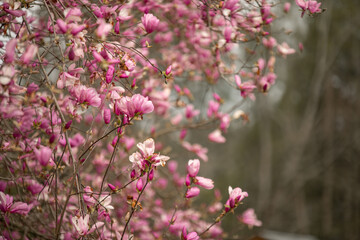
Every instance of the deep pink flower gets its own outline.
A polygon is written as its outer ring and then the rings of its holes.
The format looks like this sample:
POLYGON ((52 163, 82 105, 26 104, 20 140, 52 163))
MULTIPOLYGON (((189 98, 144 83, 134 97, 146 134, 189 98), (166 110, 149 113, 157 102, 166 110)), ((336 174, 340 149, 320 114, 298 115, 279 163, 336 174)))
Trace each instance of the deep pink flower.
POLYGON ((153 32, 157 27, 159 23, 159 19, 152 14, 144 14, 144 15, 141 19, 141 20, 146 32, 149 33, 153 32))
POLYGON ((118 115, 122 114, 126 114, 129 118, 131 118, 135 116, 141 116, 144 114, 150 113, 154 110, 154 106, 152 102, 147 98, 149 97, 145 97, 139 94, 134 94, 131 98, 126 96, 127 97, 123 97, 115 103, 115 113, 118 115))
POLYGON ((252 92, 256 87, 252 82, 244 82, 243 84, 239 75, 235 75, 235 82, 238 87, 240 90, 241 96, 245 98, 251 94, 252 92))
POLYGON ((114 65, 109 65, 108 69, 106 73, 106 83, 110 83, 112 82, 115 70, 114 65))
POLYGON ((40 149, 34 149, 34 152, 37 159, 42 166, 46 166, 50 160, 51 159, 52 151, 49 147, 43 146, 41 146, 40 149))
POLYGON ((199 110, 195 110, 193 105, 192 104, 188 104, 186 107, 185 111, 185 115, 187 119, 191 119, 196 116, 199 115, 200 111, 199 110))

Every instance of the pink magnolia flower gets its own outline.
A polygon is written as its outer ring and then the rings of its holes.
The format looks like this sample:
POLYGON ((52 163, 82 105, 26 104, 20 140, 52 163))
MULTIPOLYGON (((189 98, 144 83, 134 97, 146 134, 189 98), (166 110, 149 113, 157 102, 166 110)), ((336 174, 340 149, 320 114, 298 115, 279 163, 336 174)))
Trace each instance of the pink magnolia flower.
POLYGON ((250 208, 251 209, 247 209, 242 215, 238 217, 239 221, 240 221, 247 225, 251 228, 254 226, 260 227, 262 224, 262 222, 258 220, 256 215, 254 209, 250 208))
POLYGON ((43 146, 41 146, 40 149, 34 149, 35 156, 36 158, 42 166, 46 166, 50 160, 51 159, 52 151, 49 147, 43 146))
POLYGON ((320 9, 321 3, 322 2, 318 3, 317 1, 311 0, 308 3, 308 9, 310 13, 319 13, 323 10, 320 9))
POLYGON ((184 226, 182 230, 181 239, 182 240, 196 240, 200 239, 200 238, 196 232, 192 232, 188 234, 187 233, 186 227, 184 226))
POLYGON ((98 93, 97 92, 94 88, 87 88, 86 86, 82 85, 78 86, 76 86, 73 88, 71 90, 72 95, 76 98, 76 100, 79 104, 83 104, 95 107, 99 107, 101 103, 101 98, 100 98, 98 93))
POLYGON ((90 216, 88 214, 84 217, 80 217, 74 216, 72 219, 73 226, 74 226, 77 232, 80 236, 84 236, 91 233, 96 229, 104 225, 104 223, 102 222, 98 222, 93 225, 91 229, 90 230, 89 222, 89 218, 90 216))
POLYGON ((98 28, 96 29, 96 33, 97 37, 98 37, 103 40, 105 40, 107 35, 108 35, 112 28, 112 25, 108 23, 106 23, 104 19, 102 19, 102 18, 98 20, 98 24, 99 24, 98 28))
POLYGON ((36 54, 38 50, 38 49, 37 45, 33 44, 30 44, 27 48, 25 52, 21 57, 21 61, 25 64, 29 64, 29 62, 33 59, 36 54))
POLYGON ((159 23, 159 19, 152 14, 144 14, 144 15, 141 19, 143 25, 145 29, 145 30, 148 34, 154 31, 157 27, 159 23))
POLYGON ((188 162, 187 171, 190 177, 194 177, 198 174, 200 167, 200 161, 197 159, 193 159, 195 160, 189 160, 188 162))
POLYGON ((283 42, 280 46, 280 43, 277 47, 279 53, 284 57, 288 56, 286 55, 294 54, 296 52, 295 49, 290 48, 288 44, 285 42, 283 42))
POLYGON ((7 43, 6 47, 5 58, 5 62, 8 63, 12 63, 14 61, 15 57, 15 55, 16 51, 15 51, 18 39, 14 38, 12 39, 7 43))
POLYGON ((207 154, 208 150, 207 148, 203 148, 202 146, 198 144, 194 144, 192 145, 188 142, 184 141, 182 145, 183 145, 183 147, 189 151, 193 152, 199 156, 203 161, 207 162, 208 160, 208 158, 207 154))
POLYGON ((112 82, 115 70, 114 65, 109 65, 108 69, 106 73, 106 83, 110 83, 112 82))
POLYGON ((187 119, 191 119, 196 116, 199 115, 200 111, 198 110, 194 110, 194 106, 191 104, 190 104, 186 106, 185 115, 187 119))
POLYGON ((109 124, 111 120, 111 113, 110 109, 106 109, 108 108, 104 109, 103 114, 104 123, 107 124, 109 124))
POLYGON ((248 197, 248 193, 247 192, 243 192, 240 187, 239 189, 238 187, 234 189, 233 190, 231 186, 230 185, 228 190, 229 192, 229 198, 230 200, 234 200, 235 202, 235 204, 241 201, 246 197, 248 197))
POLYGON ((208 137, 209 140, 217 143, 224 143, 226 142, 226 138, 222 136, 221 131, 218 129, 216 129, 216 130, 209 134, 208 137))
POLYGON ((284 6, 283 9, 285 13, 288 13, 291 7, 291 3, 287 2, 283 4, 285 5, 284 6))
POLYGON ((151 165, 156 167, 162 165, 160 166, 165 166, 166 162, 170 159, 168 156, 161 155, 154 153, 155 149, 155 144, 153 139, 149 138, 142 143, 138 143, 137 146, 140 151, 141 152, 136 152, 131 155, 130 154, 129 161, 133 163, 133 167, 136 166, 141 170, 145 170, 147 166, 151 165))
POLYGON ((0 210, 5 213, 7 212, 12 213, 16 213, 22 215, 27 215, 29 211, 30 211, 32 207, 29 205, 25 203, 21 202, 13 202, 13 197, 2 192, 0 192, 0 210))
POLYGON ((127 97, 123 97, 115 103, 115 114, 119 115, 121 114, 125 114, 130 118, 134 117, 135 116, 141 116, 144 114, 150 113, 154 110, 154 106, 152 102, 147 98, 149 97, 145 97, 139 94, 134 94, 131 98, 126 96, 127 97))
POLYGON ((243 84, 239 75, 235 75, 235 82, 238 87, 240 90, 241 96, 245 98, 251 94, 252 92, 256 87, 252 82, 244 82, 243 84))
POLYGON ((209 190, 214 188, 214 184, 213 180, 206 178, 198 176, 196 177, 195 178, 195 182, 194 182, 195 184, 200 186, 204 188, 209 190))
POLYGON ((198 196, 200 192, 200 189, 196 187, 191 187, 193 188, 188 189, 186 193, 186 198, 192 198, 198 196))

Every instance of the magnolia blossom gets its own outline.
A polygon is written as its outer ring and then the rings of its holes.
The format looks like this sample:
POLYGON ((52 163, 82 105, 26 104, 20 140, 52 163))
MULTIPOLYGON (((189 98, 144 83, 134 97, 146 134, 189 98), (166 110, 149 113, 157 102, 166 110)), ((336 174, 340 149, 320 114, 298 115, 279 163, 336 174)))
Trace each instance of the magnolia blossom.
POLYGON ((155 149, 155 144, 153 139, 149 138, 142 143, 138 143, 137 146, 140 151, 141 152, 136 152, 132 154, 129 158, 130 162, 134 163, 133 164, 133 168, 135 166, 142 170, 145 170, 147 166, 151 165, 152 166, 165 166, 166 162, 170 159, 168 156, 160 155, 156 153, 154 153, 155 149))
POLYGON ((288 56, 286 55, 294 54, 296 52, 295 49, 290 48, 288 44, 285 42, 284 42, 280 45, 281 44, 277 45, 278 52, 284 57, 288 56))
POLYGON ((149 97, 145 97, 139 94, 134 94, 131 98, 126 96, 117 101, 116 102, 114 106, 115 110, 115 114, 119 115, 121 114, 125 114, 130 118, 134 117, 135 116, 141 116, 144 114, 150 113, 154 110, 154 106, 152 102, 147 98, 149 97))
POLYGON ((196 232, 191 232, 187 234, 187 231, 185 225, 182 230, 181 236, 181 240, 196 240, 200 239, 200 238, 196 232))
POLYGON ((214 183, 212 179, 205 178, 203 177, 198 176, 196 177, 195 178, 195 182, 194 182, 195 184, 200 186, 204 188, 209 190, 214 188, 214 183))
POLYGON ((98 94, 96 90, 93 88, 87 88, 86 86, 82 85, 78 86, 76 86, 72 88, 70 92, 71 92, 74 97, 75 97, 77 102, 80 104, 84 104, 89 105, 95 107, 99 107, 101 103, 101 99, 98 94))
POLYGON ((32 207, 29 205, 25 203, 21 202, 13 202, 13 197, 2 192, 0 192, 0 210, 5 213, 7 212, 11 213, 15 213, 23 215, 27 215, 29 211, 30 211, 32 207))
POLYGON ((196 187, 191 187, 193 188, 188 189, 185 196, 187 197, 185 198, 192 198, 198 196, 200 192, 200 189, 196 187))
POLYGON ((194 144, 192 145, 188 142, 184 141, 182 145, 183 145, 183 147, 189 151, 193 152, 199 156, 202 160, 206 162, 208 161, 208 157, 207 154, 208 150, 207 148, 203 148, 202 146, 198 144, 194 144))
POLYGON ((256 215, 254 209, 250 208, 251 209, 247 209, 242 215, 238 217, 239 221, 240 221, 247 225, 251 228, 254 226, 260 227, 262 224, 262 222, 258 220, 256 215))
POLYGON ((257 87, 251 82, 246 82, 242 83, 242 81, 239 75, 235 75, 235 82, 237 86, 240 90, 241 96, 245 98, 251 95, 253 90, 254 89, 257 87))
POLYGON ((153 32, 157 27, 159 23, 159 19, 152 14, 144 14, 144 15, 141 19, 141 20, 146 32, 149 33, 153 32))
POLYGON ((200 161, 197 159, 193 159, 195 160, 189 160, 188 162, 187 171, 190 177, 194 177, 198 174, 200 167, 200 161))
POLYGON ((216 130, 209 134, 208 137, 209 140, 217 143, 224 143, 226 142, 226 138, 222 136, 221 131, 218 129, 216 129, 216 130))
POLYGON ((98 222, 93 225, 91 229, 90 230, 89 222, 89 218, 90 216, 88 214, 83 217, 74 216, 72 219, 73 226, 74 226, 77 232, 80 236, 84 236, 91 233, 96 229, 104 225, 104 223, 102 222, 98 222))
POLYGON ((35 156, 36 158, 42 166, 46 166, 50 160, 51 159, 52 151, 49 147, 43 146, 41 146, 40 149, 34 149, 35 156))

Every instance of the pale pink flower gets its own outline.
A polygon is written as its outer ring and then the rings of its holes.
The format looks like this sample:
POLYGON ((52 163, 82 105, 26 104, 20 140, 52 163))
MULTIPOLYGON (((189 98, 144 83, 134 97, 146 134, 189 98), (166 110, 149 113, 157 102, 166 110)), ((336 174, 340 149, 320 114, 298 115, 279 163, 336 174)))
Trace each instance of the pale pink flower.
POLYGON ((200 189, 196 187, 191 187, 193 188, 188 189, 186 193, 186 198, 192 198, 198 196, 200 192, 200 189))
POLYGON ((277 46, 278 52, 284 57, 288 56, 286 55, 294 54, 296 52, 295 49, 290 48, 288 44, 285 42, 281 43, 283 44, 277 46))
POLYGON ((284 4, 284 8, 283 9, 285 13, 288 13, 291 7, 291 3, 287 2, 284 4))
POLYGON ((251 228, 254 226, 260 227, 262 224, 262 222, 258 220, 256 215, 254 209, 250 208, 251 209, 247 209, 242 215, 238 217, 239 221, 240 221, 247 225, 251 228))
POLYGON ((229 199, 232 200, 232 198, 235 202, 235 204, 241 201, 246 197, 248 197, 248 193, 247 192, 243 192, 240 187, 239 189, 238 187, 234 189, 233 190, 231 186, 230 185, 228 190, 229 192, 229 199))
POLYGON ((115 208, 111 205, 112 197, 111 199, 111 195, 101 195, 99 199, 99 202, 103 208, 105 208, 107 211, 112 210, 115 208))
POLYGON ((153 32, 157 27, 159 23, 159 19, 152 14, 144 14, 144 15, 141 19, 141 20, 146 32, 149 33, 153 32))
POLYGON ((14 38, 12 39, 7 43, 6 47, 5 58, 5 62, 8 63, 12 63, 14 61, 15 57, 15 51, 18 39, 14 38))
POLYGON ((130 154, 129 161, 133 163, 133 167, 136 166, 141 170, 145 170, 147 166, 151 165, 156 167, 157 166, 165 166, 166 162, 170 159, 168 156, 161 155, 154 153, 155 149, 155 144, 153 139, 149 138, 142 143, 138 143, 137 146, 140 151, 141 152, 136 152, 131 155, 130 154))
POLYGON ((226 142, 226 138, 222 136, 221 131, 218 129, 215 130, 211 133, 208 135, 208 139, 213 142, 220 143, 224 143, 226 142))
POLYGON ((189 151, 193 152, 199 156, 203 161, 207 162, 208 160, 208 158, 207 154, 208 150, 207 148, 203 148, 202 146, 198 144, 194 144, 192 145, 188 142, 184 141, 182 145, 183 145, 183 147, 189 151))
POLYGON ((98 28, 96 29, 96 33, 97 37, 98 37, 103 40, 105 40, 107 35, 108 35, 112 28, 112 25, 108 23, 106 23, 104 19, 102 19, 102 18, 98 20, 98 24, 99 24, 98 28))
POLYGON ((318 3, 317 1, 311 0, 308 3, 308 9, 310 13, 319 13, 323 11, 320 9, 321 3, 322 2, 318 3))
POLYGON ((189 160, 188 162, 187 171, 190 177, 194 177, 198 174, 200 167, 200 161, 197 159, 193 159, 195 160, 189 160))
POLYGON ((239 75, 235 75, 235 82, 238 87, 240 90, 241 96, 245 98, 251 94, 252 92, 256 87, 252 82, 244 82, 243 84, 239 75))
POLYGON ((196 176, 195 179, 194 183, 197 185, 198 185, 204 188, 209 190, 214 188, 214 183, 212 179, 204 178, 205 177, 196 176))
POLYGON ((220 107, 220 103, 216 101, 211 100, 210 99, 208 108, 207 113, 207 115, 209 118, 213 116, 213 115, 216 116, 218 115, 218 111, 220 107))
POLYGON ((36 54, 38 50, 38 49, 37 45, 33 44, 30 44, 27 48, 25 52, 21 57, 21 61, 25 64, 29 64, 29 62, 33 59, 36 54))
POLYGON ((96 229, 104 225, 104 223, 102 222, 98 222, 93 225, 91 229, 90 230, 89 221, 89 217, 91 217, 87 214, 85 217, 79 216, 81 217, 74 216, 72 219, 73 226, 74 226, 77 232, 80 236, 84 236, 91 233, 96 229))

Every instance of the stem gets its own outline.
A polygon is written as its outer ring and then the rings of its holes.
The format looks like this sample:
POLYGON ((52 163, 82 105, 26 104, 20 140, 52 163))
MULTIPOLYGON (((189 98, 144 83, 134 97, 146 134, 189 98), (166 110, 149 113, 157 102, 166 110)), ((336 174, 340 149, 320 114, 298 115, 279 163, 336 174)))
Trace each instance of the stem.
POLYGON ((126 222, 124 229, 121 236, 121 240, 123 239, 124 235, 128 225, 129 225, 131 219, 137 207, 137 205, 141 196, 144 191, 146 187, 149 182, 149 173, 148 171, 146 182, 143 188, 139 194, 137 199, 136 200, 134 208, 133 206, 130 214, 130 215, 127 221, 126 222))

